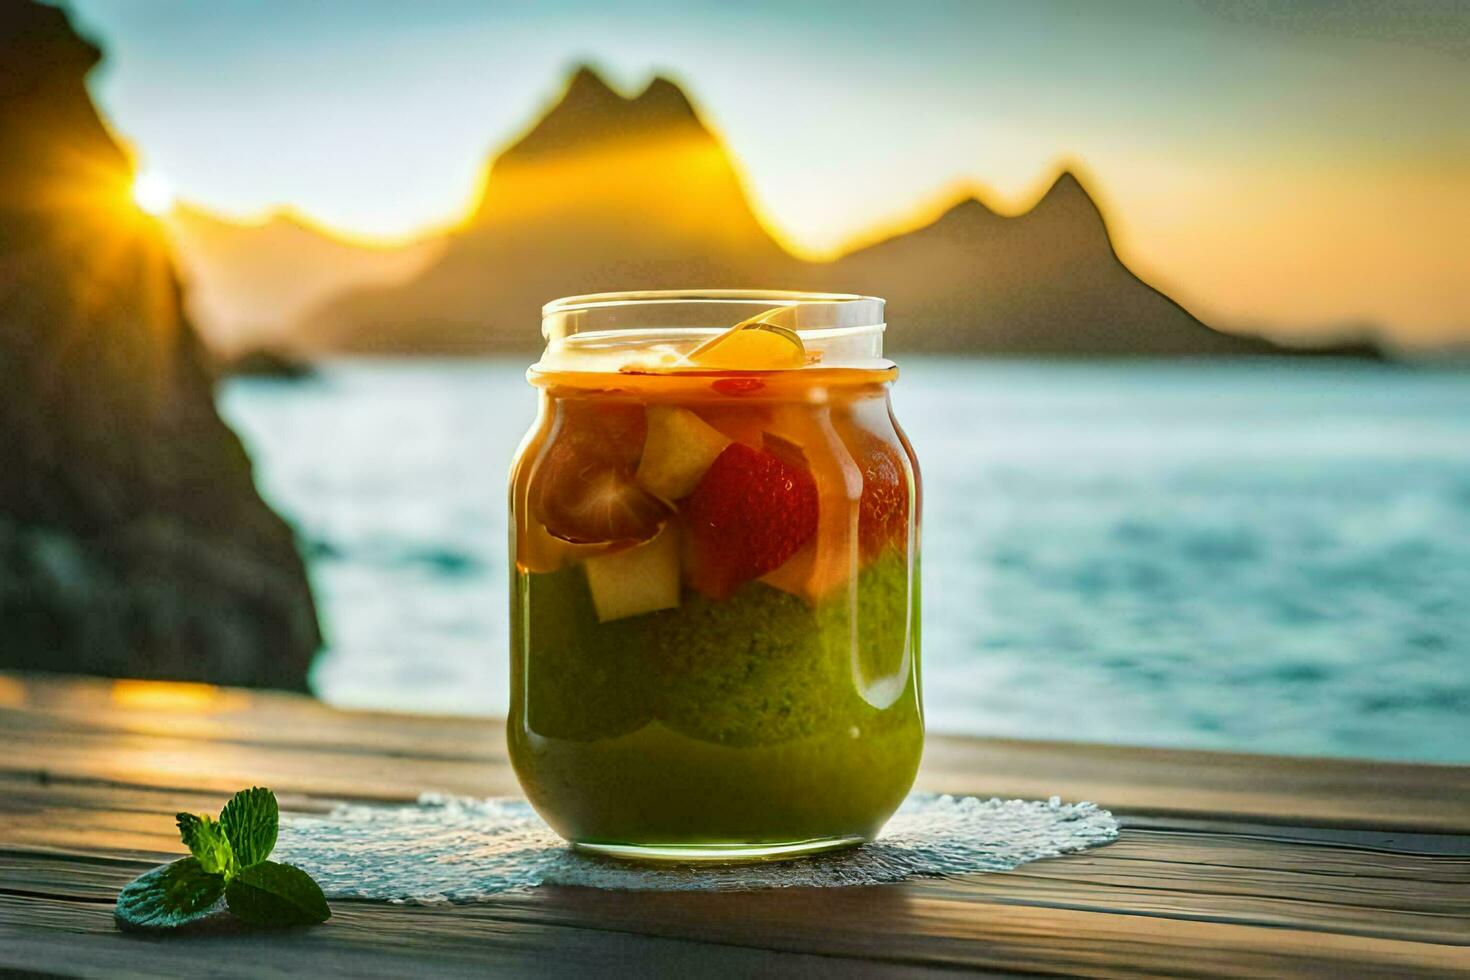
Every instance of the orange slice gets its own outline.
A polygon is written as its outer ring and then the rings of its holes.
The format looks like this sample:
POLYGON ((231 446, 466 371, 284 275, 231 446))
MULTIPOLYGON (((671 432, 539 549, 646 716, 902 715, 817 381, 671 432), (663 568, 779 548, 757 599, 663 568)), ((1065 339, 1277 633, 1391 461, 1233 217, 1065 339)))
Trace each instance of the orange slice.
POLYGON ((701 367, 730 370, 771 370, 801 367, 806 361, 806 352, 800 337, 794 330, 770 322, 770 318, 780 314, 785 308, 768 310, 742 321, 729 329, 695 348, 688 356, 689 362, 701 367))

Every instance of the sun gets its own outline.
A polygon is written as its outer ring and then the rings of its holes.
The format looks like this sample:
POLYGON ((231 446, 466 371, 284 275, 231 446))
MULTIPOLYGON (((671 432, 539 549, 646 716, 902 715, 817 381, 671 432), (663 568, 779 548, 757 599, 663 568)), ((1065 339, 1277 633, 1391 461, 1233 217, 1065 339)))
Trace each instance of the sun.
POLYGON ((150 215, 160 216, 168 212, 174 204, 175 198, 174 190, 170 182, 164 177, 156 173, 145 171, 136 175, 132 185, 132 198, 139 208, 150 215))

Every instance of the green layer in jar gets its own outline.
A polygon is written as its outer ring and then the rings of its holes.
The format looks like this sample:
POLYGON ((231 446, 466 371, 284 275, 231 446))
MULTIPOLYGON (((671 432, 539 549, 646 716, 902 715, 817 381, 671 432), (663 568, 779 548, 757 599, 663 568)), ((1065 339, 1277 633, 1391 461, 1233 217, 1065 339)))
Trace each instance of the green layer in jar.
POLYGON ((529 729, 541 736, 585 741, 626 734, 655 719, 692 738, 732 746, 766 744, 886 723, 910 683, 908 560, 895 550, 860 572, 852 592, 844 588, 815 608, 801 598, 754 581, 726 600, 714 600, 687 591, 679 608, 604 623, 598 622, 582 568, 523 576, 521 629, 529 630, 525 681, 529 729))

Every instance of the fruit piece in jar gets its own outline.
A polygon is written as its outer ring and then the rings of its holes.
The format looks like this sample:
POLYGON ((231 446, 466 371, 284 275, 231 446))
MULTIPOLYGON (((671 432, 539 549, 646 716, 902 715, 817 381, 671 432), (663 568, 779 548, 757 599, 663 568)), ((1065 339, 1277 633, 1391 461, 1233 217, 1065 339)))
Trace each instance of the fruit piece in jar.
POLYGON ((717 599, 728 596, 743 583, 755 579, 787 562, 818 529, 818 492, 811 474, 774 454, 733 442, 716 459, 681 506, 689 537, 690 575, 694 588, 717 599))
POLYGON ((807 361, 804 345, 796 331, 762 320, 781 311, 765 312, 740 323, 694 349, 687 357, 691 363, 703 368, 731 370, 775 370, 801 367, 807 361))
POLYGON ((640 404, 567 400, 558 407, 559 420, 531 475, 530 496, 532 515, 553 536, 575 543, 645 540, 656 534, 670 512, 668 506, 635 483, 634 474, 645 437, 644 411, 640 404))
POLYGON ((521 571, 536 572, 554 572, 580 560, 605 554, 612 545, 605 542, 586 544, 573 543, 553 536, 536 520, 524 520, 515 535, 516 562, 521 571))
POLYGON ((680 550, 676 528, 670 522, 651 540, 620 551, 587 559, 584 564, 589 588, 598 621, 607 622, 678 607, 680 599, 680 550))
POLYGON ((890 544, 905 552, 907 548, 909 515, 909 487, 901 449, 864 430, 860 430, 851 443, 856 460, 862 472, 863 487, 859 505, 859 549, 864 563, 872 562, 890 544))
POLYGON ((808 462, 818 494, 819 523, 812 538, 791 559, 760 577, 763 582, 806 599, 814 605, 831 595, 838 587, 850 581, 857 567, 855 541, 856 510, 861 490, 861 473, 833 427, 829 406, 782 406, 775 411, 765 445, 783 456, 798 454, 808 462))
POLYGON ((666 501, 676 501, 688 495, 721 452, 730 444, 731 440, 687 408, 654 405, 647 408, 647 434, 641 459, 635 477, 641 486, 666 501))
POLYGON ((701 419, 716 429, 731 441, 743 443, 754 448, 763 448, 764 431, 769 427, 772 416, 771 406, 758 403, 745 402, 732 398, 726 398, 716 402, 699 404, 699 414, 701 419))
POLYGON ((861 473, 861 492, 858 521, 859 551, 865 565, 877 559, 884 550, 892 548, 906 554, 908 550, 912 507, 910 496, 917 487, 917 475, 901 434, 891 416, 884 399, 874 398, 854 402, 845 412, 834 410, 833 422, 861 473))

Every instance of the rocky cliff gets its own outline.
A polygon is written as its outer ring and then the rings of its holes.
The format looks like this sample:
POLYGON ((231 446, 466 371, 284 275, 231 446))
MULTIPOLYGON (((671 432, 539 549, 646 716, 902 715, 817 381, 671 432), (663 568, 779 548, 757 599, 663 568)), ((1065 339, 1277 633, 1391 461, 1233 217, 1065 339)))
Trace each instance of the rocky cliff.
POLYGON ((210 380, 194 330, 182 312, 179 284, 158 227, 131 204, 131 166, 96 114, 83 82, 100 53, 73 33, 62 11, 23 0, 0 0, 0 575, 0 667, 299 688, 321 639, 306 575, 290 528, 266 506, 254 487, 250 462, 240 442, 216 413, 210 380))

